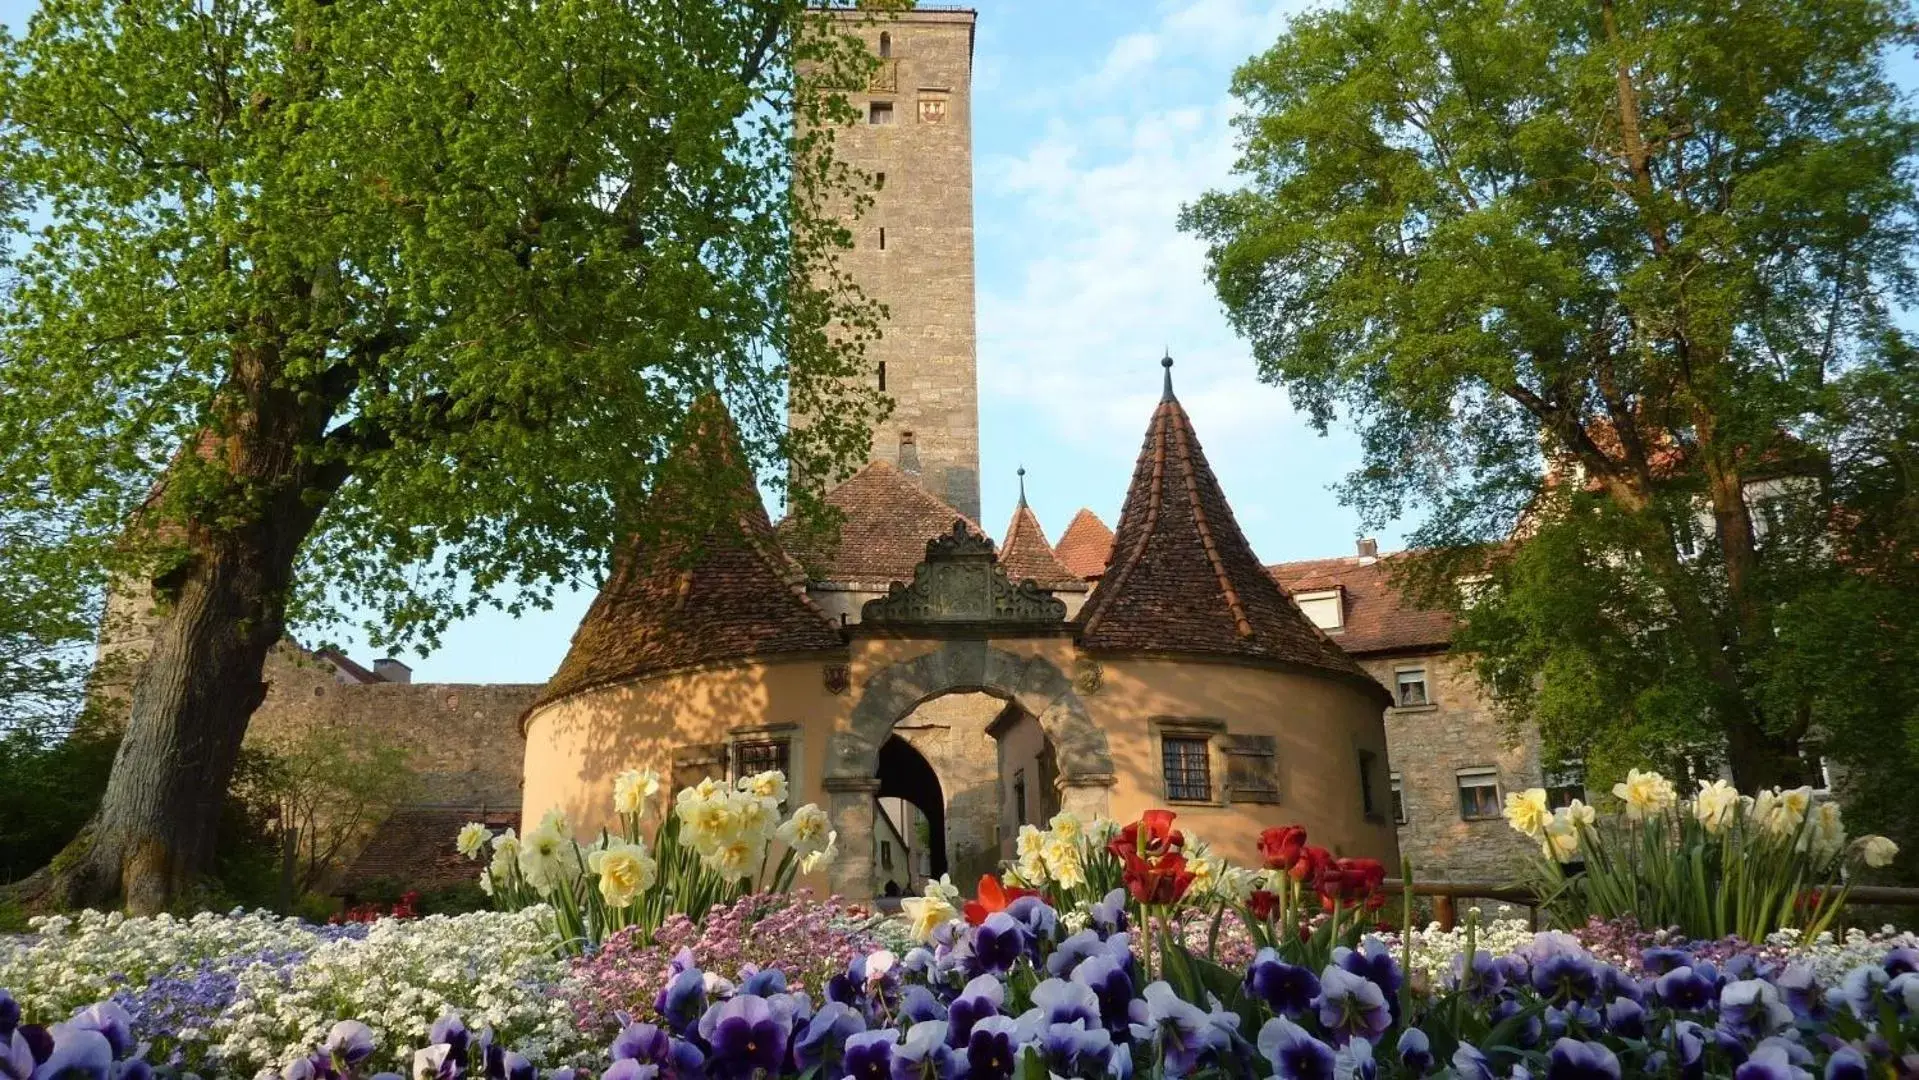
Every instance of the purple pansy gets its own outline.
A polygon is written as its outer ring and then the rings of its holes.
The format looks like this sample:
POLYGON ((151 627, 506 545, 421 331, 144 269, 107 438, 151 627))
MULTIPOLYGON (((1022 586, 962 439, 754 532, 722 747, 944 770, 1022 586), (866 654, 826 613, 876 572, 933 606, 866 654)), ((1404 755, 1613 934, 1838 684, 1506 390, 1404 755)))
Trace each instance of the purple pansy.
POLYGON ((1392 1024, 1390 1009, 1382 989, 1371 980, 1336 966, 1329 966, 1321 973, 1318 1020, 1340 1043, 1355 1036, 1377 1041, 1392 1024))
POLYGON ((1337 1054, 1331 1047, 1283 1016, 1268 1020, 1259 1031, 1256 1042, 1259 1051, 1273 1067, 1274 1075, 1281 1080, 1332 1080, 1336 1075, 1337 1054))
POLYGON ((1257 953, 1247 970, 1244 982, 1247 991, 1266 1004, 1273 1013, 1297 1019, 1305 1015, 1320 992, 1320 982, 1310 969, 1284 962, 1272 948, 1264 948, 1257 953))
POLYGON ((1561 1038, 1551 1048, 1546 1080, 1621 1080, 1621 1066, 1612 1050, 1600 1043, 1561 1038))
POLYGON ((883 1028, 878 1030, 857 1032, 845 1040, 841 1062, 841 1074, 854 1080, 892 1080, 894 1049, 899 1040, 899 1031, 892 1028, 883 1028))
POLYGON ((901 1044, 892 1050, 892 1080, 950 1080, 961 1073, 961 1063, 949 1044, 949 1022, 944 1020, 932 1020, 912 1024, 901 1044))
POLYGON ((769 1000, 756 995, 737 994, 728 1000, 710 1007, 699 1021, 700 1036, 712 1050, 706 1062, 709 1073, 724 1080, 745 1080, 761 1069, 776 1075, 784 1062, 791 1030, 791 1013, 773 1008, 769 1000))

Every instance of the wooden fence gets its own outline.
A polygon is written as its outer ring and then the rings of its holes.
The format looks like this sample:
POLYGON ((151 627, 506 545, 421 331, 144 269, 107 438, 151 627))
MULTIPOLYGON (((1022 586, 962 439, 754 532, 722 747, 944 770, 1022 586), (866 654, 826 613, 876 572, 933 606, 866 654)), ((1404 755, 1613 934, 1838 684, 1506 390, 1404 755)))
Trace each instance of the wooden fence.
MULTIPOLYGON (((1414 895, 1433 898, 1434 916, 1444 930, 1454 930, 1457 920, 1457 902, 1462 899, 1493 901, 1527 908, 1529 927, 1538 929, 1539 918, 1536 894, 1527 888, 1486 882, 1415 882, 1411 886, 1414 895)), ((1879 905, 1919 908, 1919 888, 1875 886, 1854 886, 1848 894, 1847 905, 1879 905)), ((1387 879, 1383 884, 1382 890, 1395 896, 1404 893, 1404 883, 1397 879, 1387 879)))

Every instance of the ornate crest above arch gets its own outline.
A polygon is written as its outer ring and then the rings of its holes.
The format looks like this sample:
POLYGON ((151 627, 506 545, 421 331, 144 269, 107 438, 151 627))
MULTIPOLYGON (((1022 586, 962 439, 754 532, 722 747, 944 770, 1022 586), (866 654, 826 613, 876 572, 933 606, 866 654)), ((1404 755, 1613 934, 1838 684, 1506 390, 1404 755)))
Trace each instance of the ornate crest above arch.
POLYGON ((999 565, 992 539, 970 533, 964 522, 956 520, 950 532, 928 542, 924 560, 916 566, 912 583, 893 582, 887 595, 868 601, 862 606, 861 623, 881 626, 944 624, 986 624, 1004 626, 1039 626, 1065 623, 1066 605, 1029 579, 1014 584, 999 565))

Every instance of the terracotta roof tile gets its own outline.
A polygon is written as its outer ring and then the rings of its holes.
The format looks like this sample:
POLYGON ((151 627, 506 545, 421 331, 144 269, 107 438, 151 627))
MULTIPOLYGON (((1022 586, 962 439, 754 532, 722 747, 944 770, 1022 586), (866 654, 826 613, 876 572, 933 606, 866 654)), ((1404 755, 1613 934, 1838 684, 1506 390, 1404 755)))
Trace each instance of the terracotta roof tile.
MULTIPOLYGON (((801 568, 782 551, 749 472, 742 465, 735 431, 721 409, 716 420, 688 426, 709 434, 689 438, 675 453, 683 456, 677 476, 726 470, 738 473, 737 527, 712 529, 700 542, 649 545, 635 539, 617 559, 614 570, 575 632, 569 652, 532 707, 536 707, 582 690, 702 662, 841 648, 844 641, 822 610, 806 596, 801 568)), ((664 506, 684 501, 669 478, 651 498, 664 506)))
POLYGON ((1101 519, 1088 508, 1081 508, 1071 521, 1054 550, 1061 563, 1073 574, 1088 581, 1095 581, 1104 573, 1113 548, 1113 532, 1101 519))
POLYGON ((480 865, 459 854, 456 845, 457 831, 468 821, 479 821, 497 832, 501 828, 519 828, 520 816, 517 808, 470 806, 434 807, 401 807, 389 815, 345 872, 337 891, 349 894, 379 881, 390 881, 406 889, 425 891, 477 880, 480 865))
POLYGON ((914 569, 924 558, 928 540, 950 533, 955 520, 964 521, 971 534, 985 536, 978 524, 923 488, 915 477, 888 463, 875 460, 827 493, 826 502, 843 516, 835 543, 803 538, 783 522, 781 534, 812 580, 846 584, 861 583, 883 589, 893 581, 911 582, 914 569))
POLYGON ((1206 459, 1187 415, 1172 393, 1169 368, 1165 395, 1153 416, 1120 517, 1108 571, 1080 614, 1082 646, 1094 649, 1212 654, 1262 659, 1309 666, 1378 686, 1351 658, 1310 623, 1266 571, 1242 533, 1206 459))
POLYGON ((1393 652, 1446 649, 1450 644, 1454 623, 1450 613, 1414 607, 1392 581, 1394 555, 1373 559, 1349 557, 1282 563, 1267 568, 1289 595, 1341 588, 1344 627, 1328 634, 1350 654, 1358 656, 1393 652))
POLYGON ((1022 497, 1007 528, 999 553, 998 562, 1013 583, 1031 579, 1042 588, 1076 591, 1085 589, 1085 583, 1063 565, 1048 542, 1036 516, 1022 497))

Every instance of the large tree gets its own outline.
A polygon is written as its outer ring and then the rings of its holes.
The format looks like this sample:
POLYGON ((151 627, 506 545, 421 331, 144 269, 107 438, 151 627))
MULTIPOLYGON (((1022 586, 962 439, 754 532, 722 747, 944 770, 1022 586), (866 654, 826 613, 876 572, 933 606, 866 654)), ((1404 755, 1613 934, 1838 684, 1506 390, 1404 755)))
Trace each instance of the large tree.
POLYGON ((1909 769, 1919 763, 1912 652, 1914 462, 1910 402, 1914 361, 1892 315, 1913 299, 1915 117, 1885 72, 1888 52, 1910 44, 1910 13, 1899 0, 1789 0, 1733 6, 1716 0, 1354 0, 1295 20, 1277 44, 1238 71, 1242 186, 1203 197, 1182 222, 1208 241, 1216 289, 1261 367, 1323 426, 1341 410, 1362 436, 1365 458, 1345 492, 1371 518, 1424 517, 1415 542, 1450 556, 1421 562, 1424 593, 1471 573, 1460 640, 1514 718, 1540 721, 1559 752, 1720 752, 1743 788, 1795 779, 1805 738, 1858 743, 1868 729, 1909 769))
MULTIPOLYGON (((827 205, 857 201, 863 181, 830 154, 831 129, 849 110, 830 87, 858 80, 869 62, 851 36, 820 31, 801 0, 389 0, 46 0, 19 39, 0 39, 0 182, 29 201, 10 226, 29 231, 0 333, 0 493, 43 484, 94 542, 113 535, 111 574, 153 591, 156 630, 133 688, 125 735, 98 815, 45 879, 55 899, 160 908, 209 865, 215 826, 247 721, 263 695, 262 662, 292 617, 318 620, 345 608, 369 609, 382 639, 432 641, 447 621, 488 602, 515 610, 598 574, 617 534, 709 526, 692 497, 683 514, 631 518, 698 395, 716 389, 732 408, 752 463, 774 479, 823 475, 861 449, 874 399, 852 375, 876 312, 832 265, 848 233, 827 205), (788 394, 816 421, 797 433, 784 424, 788 394)), ((803 486, 786 494, 802 513, 818 500, 803 486)))

